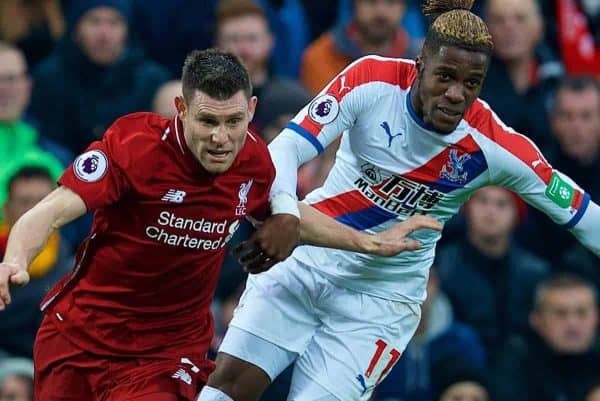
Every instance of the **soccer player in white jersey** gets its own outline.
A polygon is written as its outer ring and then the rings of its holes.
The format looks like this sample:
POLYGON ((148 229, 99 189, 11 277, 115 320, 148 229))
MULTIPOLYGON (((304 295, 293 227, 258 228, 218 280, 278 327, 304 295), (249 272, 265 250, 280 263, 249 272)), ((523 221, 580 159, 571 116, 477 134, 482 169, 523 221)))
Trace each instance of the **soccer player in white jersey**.
MULTIPOLYGON (((493 45, 486 24, 469 10, 474 0, 426 0, 423 10, 434 19, 417 62, 369 56, 358 60, 341 72, 327 87, 289 123, 287 127, 269 146, 278 173, 270 195, 276 214, 258 232, 261 248, 244 259, 251 269, 259 269, 272 255, 267 245, 268 239, 294 230, 293 206, 298 166, 314 157, 344 131, 334 165, 324 185, 308 195, 305 201, 325 214, 355 228, 369 232, 380 231, 415 214, 426 214, 446 223, 477 188, 488 185, 500 185, 514 191, 570 231, 595 254, 600 256, 600 207, 573 181, 551 167, 532 142, 503 124, 484 101, 477 99, 486 74, 493 45)), ((366 401, 399 358, 418 325, 429 269, 440 232, 428 229, 410 236, 422 243, 421 249, 384 257, 304 245, 296 248, 291 257, 262 274, 251 275, 217 359, 217 367, 197 401, 256 401, 271 381, 290 364, 295 363, 289 401, 366 401)))

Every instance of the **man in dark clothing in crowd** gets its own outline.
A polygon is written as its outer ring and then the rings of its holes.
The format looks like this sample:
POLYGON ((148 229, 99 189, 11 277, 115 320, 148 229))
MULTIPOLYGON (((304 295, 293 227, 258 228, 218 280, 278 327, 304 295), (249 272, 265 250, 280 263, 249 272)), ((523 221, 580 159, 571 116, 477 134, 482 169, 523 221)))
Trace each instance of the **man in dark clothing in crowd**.
POLYGON ((585 393, 600 375, 600 349, 594 344, 598 334, 598 311, 596 290, 590 283, 576 276, 563 274, 549 279, 540 284, 536 292, 535 307, 529 318, 533 332, 524 338, 514 337, 508 343, 499 361, 494 375, 495 380, 494 401, 583 401, 585 393))
POLYGON ((145 60, 140 52, 128 44, 129 18, 130 12, 129 3, 125 0, 78 0, 67 10, 68 30, 62 42, 51 56, 39 65, 34 72, 34 87, 30 109, 32 116, 38 120, 42 133, 66 145, 75 153, 80 153, 89 142, 100 137, 108 126, 119 116, 132 112, 150 110, 154 94, 159 86, 169 79, 169 74, 162 66, 145 60))
POLYGON ((464 238, 439 248, 437 264, 443 290, 448 296, 452 304, 456 319, 473 327, 478 332, 492 362, 511 333, 524 332, 528 326, 528 315, 533 303, 532 293, 536 286, 549 272, 548 264, 515 244, 512 239, 515 228, 523 217, 525 205, 512 193, 500 187, 486 187, 477 191, 466 205, 465 212, 467 227, 467 234, 464 238))
POLYGON ((485 17, 494 41, 494 52, 480 97, 489 103, 502 120, 518 132, 527 134, 543 151, 552 143, 547 120, 552 98, 559 80, 562 75, 562 68, 560 63, 542 43, 543 33, 543 20, 536 0, 488 0, 485 9, 485 17))
MULTIPOLYGON (((555 169, 563 171, 579 184, 583 186, 593 199, 600 197, 600 120, 600 87, 594 78, 587 76, 567 77, 560 85, 551 119, 552 132, 557 144, 547 156, 555 169)), ((575 238, 566 230, 556 230, 554 223, 539 211, 533 211, 532 218, 538 230, 526 244, 538 253, 546 255, 550 261, 570 271, 580 274, 593 281, 596 286, 600 286, 600 265, 598 259, 579 246, 575 238)))
MULTIPOLYGON (((53 286, 61 277, 72 269, 72 256, 68 246, 58 231, 52 234, 40 254, 31 264, 27 270, 32 280, 27 287, 13 289, 13 307, 9 310, 4 312, 0 321, 0 355, 4 353, 9 355, 32 358, 34 339, 43 316, 39 305, 49 288, 53 286)), ((5 222, 0 223, 0 259, 4 258, 10 229, 18 219, 55 188, 54 180, 48 170, 37 166, 25 166, 12 175, 7 185, 8 199, 4 207, 5 222)))

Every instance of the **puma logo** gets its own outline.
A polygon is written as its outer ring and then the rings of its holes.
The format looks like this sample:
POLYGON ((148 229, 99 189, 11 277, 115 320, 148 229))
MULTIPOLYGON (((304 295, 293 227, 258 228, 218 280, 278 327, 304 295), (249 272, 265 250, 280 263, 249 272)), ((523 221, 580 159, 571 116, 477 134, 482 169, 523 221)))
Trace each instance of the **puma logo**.
POLYGON ((379 125, 384 129, 385 132, 388 137, 388 148, 391 147, 391 146, 393 139, 399 136, 402 136, 403 134, 402 132, 392 135, 390 126, 386 120, 379 125))
POLYGON ((346 89, 351 90, 351 87, 345 85, 346 80, 346 76, 345 75, 340 78, 341 82, 341 86, 338 92, 339 93, 341 94, 346 89))

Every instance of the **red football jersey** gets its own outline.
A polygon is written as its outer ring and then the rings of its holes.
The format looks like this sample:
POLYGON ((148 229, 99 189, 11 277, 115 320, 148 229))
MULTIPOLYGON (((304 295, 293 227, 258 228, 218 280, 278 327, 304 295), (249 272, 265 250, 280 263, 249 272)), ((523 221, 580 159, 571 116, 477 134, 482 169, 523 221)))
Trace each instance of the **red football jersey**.
POLYGON ((74 272, 57 284, 42 303, 42 307, 58 328, 70 341, 89 351, 104 355, 172 355, 178 348, 196 344, 205 353, 213 334, 212 320, 209 309, 225 253, 225 246, 246 214, 262 221, 268 214, 268 196, 275 173, 265 142, 250 133, 231 168, 223 174, 213 175, 204 170, 185 144, 181 122, 176 116, 172 121, 149 113, 136 113, 120 118, 110 127, 101 141, 94 142, 65 172, 58 182, 80 195, 89 210, 95 210, 94 221, 90 236, 79 249, 74 272))

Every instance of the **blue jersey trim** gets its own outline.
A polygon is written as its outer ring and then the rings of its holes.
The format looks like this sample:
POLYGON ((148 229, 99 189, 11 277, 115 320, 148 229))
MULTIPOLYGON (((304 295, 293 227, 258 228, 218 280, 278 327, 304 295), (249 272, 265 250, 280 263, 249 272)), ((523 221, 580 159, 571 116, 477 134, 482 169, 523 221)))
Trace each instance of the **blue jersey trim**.
POLYGON ((570 221, 562 226, 567 229, 570 229, 577 225, 585 213, 589 204, 591 200, 591 196, 587 193, 585 193, 581 205, 576 214, 572 217, 570 221))
POLYGON ((293 122, 289 122, 285 127, 290 129, 294 131, 303 137, 311 143, 316 149, 319 154, 323 153, 324 149, 322 145, 314 135, 304 128, 297 124, 293 122))

